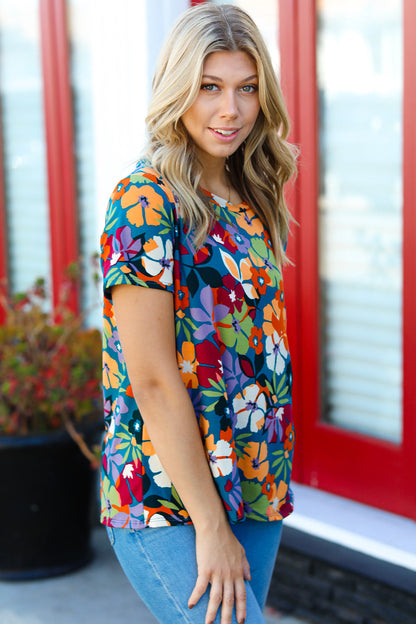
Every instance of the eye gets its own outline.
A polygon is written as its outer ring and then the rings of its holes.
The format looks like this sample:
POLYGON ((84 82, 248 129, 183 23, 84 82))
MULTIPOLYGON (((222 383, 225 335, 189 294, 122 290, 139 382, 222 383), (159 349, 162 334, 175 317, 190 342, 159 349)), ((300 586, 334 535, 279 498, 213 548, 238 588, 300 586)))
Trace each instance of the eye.
POLYGON ((201 90, 204 90, 208 92, 212 92, 217 90, 218 89, 217 85, 213 84, 202 84, 201 86, 201 90))
POLYGON ((245 85, 241 87, 241 91, 242 91, 245 93, 254 93, 258 91, 258 89, 257 85, 245 85))

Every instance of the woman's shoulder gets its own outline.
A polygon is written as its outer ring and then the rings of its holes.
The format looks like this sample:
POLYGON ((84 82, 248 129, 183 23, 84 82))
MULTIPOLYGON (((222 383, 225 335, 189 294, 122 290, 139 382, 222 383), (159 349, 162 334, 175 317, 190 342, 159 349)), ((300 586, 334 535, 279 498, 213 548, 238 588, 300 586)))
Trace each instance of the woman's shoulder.
POLYGON ((164 178, 151 164, 147 159, 141 159, 136 164, 131 173, 117 183, 111 196, 112 201, 123 201, 123 197, 129 193, 140 194, 145 197, 156 194, 162 197, 162 199, 174 204, 175 200, 173 192, 164 178))

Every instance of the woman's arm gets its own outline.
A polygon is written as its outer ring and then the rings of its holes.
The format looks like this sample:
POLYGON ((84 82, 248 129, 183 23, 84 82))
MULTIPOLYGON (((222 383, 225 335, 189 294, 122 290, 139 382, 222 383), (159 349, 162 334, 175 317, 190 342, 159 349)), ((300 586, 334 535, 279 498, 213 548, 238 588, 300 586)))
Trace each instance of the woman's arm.
POLYGON ((250 579, 249 567, 243 548, 232 533, 209 467, 191 400, 181 378, 176 357, 173 299, 172 294, 165 291, 143 287, 122 285, 112 287, 114 310, 121 344, 133 392, 155 450, 165 470, 179 494, 194 524, 196 535, 196 548, 198 568, 198 579, 189 600, 189 607, 195 606, 210 583, 211 589, 205 624, 213 623, 220 603, 222 603, 221 624, 230 624, 233 605, 235 601, 237 622, 243 622, 246 614, 246 600, 244 578, 250 579))

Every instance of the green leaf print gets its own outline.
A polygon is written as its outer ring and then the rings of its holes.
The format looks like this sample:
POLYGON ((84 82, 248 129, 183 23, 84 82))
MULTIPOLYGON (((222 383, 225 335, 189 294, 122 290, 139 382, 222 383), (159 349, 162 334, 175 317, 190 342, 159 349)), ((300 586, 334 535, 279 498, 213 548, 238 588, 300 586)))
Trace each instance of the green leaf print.
POLYGON ((273 455, 277 456, 277 459, 272 463, 271 467, 272 469, 276 468, 275 477, 280 477, 283 471, 283 480, 286 481, 288 472, 292 469, 292 463, 289 457, 287 459, 285 456, 285 450, 274 451, 273 455))
POLYGON ((246 446, 246 442, 247 438, 251 438, 252 437, 252 433, 242 433, 235 437, 235 449, 236 453, 239 458, 243 458, 244 456, 244 450, 246 446))
POLYGON ((219 383, 212 379, 208 381, 210 381, 212 388, 211 390, 204 390, 204 395, 212 400, 206 408, 206 412, 212 412, 215 408, 218 402, 218 400, 225 396, 226 396, 226 390, 225 383, 222 378, 219 383))
POLYGON ((144 176, 138 173, 134 173, 130 175, 130 182, 133 184, 148 185, 152 182, 149 179, 149 177, 144 176))
POLYGON ((120 505, 120 497, 114 485, 112 485, 110 479, 105 475, 103 478, 103 494, 104 498, 108 500, 112 507, 120 505))
POLYGON ((166 500, 160 499, 159 500, 160 504, 170 509, 177 511, 181 510, 180 509, 177 504, 174 503, 166 500))
POLYGON ((246 501, 251 505, 262 495, 261 489, 261 485, 257 482, 251 481, 242 481, 241 486, 242 490, 243 498, 246 501))
POLYGON ((262 495, 253 505, 253 511, 257 514, 262 517, 266 517, 267 515, 267 509, 269 505, 269 502, 266 495, 262 494, 262 495))
POLYGON ((268 275, 271 280, 271 284, 274 286, 278 286, 281 279, 282 279, 280 271, 277 268, 277 262, 273 253, 266 245, 265 241, 263 239, 255 237, 249 250, 249 255, 254 266, 264 268, 265 265, 268 266, 268 275), (273 269, 274 270, 270 270, 270 264, 273 269))
POLYGON ((179 507, 180 508, 184 507, 183 506, 182 502, 175 488, 172 483, 171 494, 172 492, 172 497, 176 500, 179 507))
POLYGON ((244 481, 241 483, 243 498, 252 508, 252 513, 254 513, 263 519, 267 514, 267 507, 269 506, 269 502, 266 495, 261 492, 261 484, 250 481, 244 481))
POLYGON ((249 348, 249 339, 251 331, 254 326, 253 322, 247 311, 247 305, 243 305, 241 312, 236 311, 232 314, 228 314, 218 325, 222 339, 225 345, 230 348, 234 348, 238 354, 246 354, 249 348))

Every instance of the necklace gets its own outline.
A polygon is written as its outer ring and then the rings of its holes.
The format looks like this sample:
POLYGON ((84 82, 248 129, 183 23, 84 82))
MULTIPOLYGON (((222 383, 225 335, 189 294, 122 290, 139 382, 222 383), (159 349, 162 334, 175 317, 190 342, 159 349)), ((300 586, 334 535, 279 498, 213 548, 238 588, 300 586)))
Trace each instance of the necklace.
POLYGON ((228 174, 227 170, 226 173, 227 186, 228 192, 228 198, 227 203, 231 203, 231 183, 228 174))

